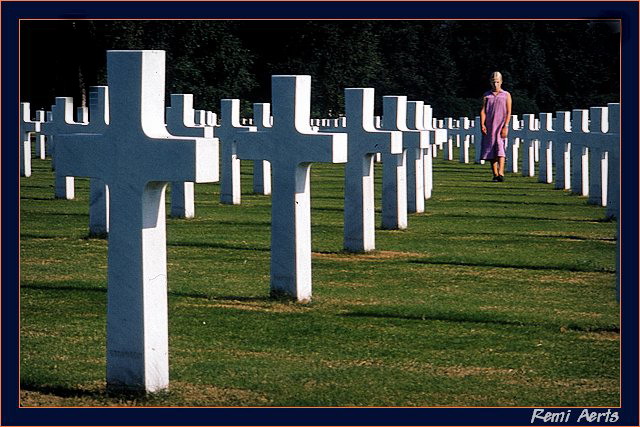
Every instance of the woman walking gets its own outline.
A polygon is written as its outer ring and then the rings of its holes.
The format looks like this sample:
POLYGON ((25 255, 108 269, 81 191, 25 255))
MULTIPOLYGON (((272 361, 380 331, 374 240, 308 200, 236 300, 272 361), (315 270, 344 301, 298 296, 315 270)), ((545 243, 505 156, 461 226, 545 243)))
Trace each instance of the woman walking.
POLYGON ((483 95, 483 102, 480 114, 481 128, 483 136, 481 147, 481 159, 490 161, 493 174, 493 181, 504 182, 505 148, 506 139, 508 135, 509 123, 511 116, 512 99, 510 94, 501 88, 502 84, 502 76, 500 72, 493 72, 490 77, 491 90, 487 92, 483 95))

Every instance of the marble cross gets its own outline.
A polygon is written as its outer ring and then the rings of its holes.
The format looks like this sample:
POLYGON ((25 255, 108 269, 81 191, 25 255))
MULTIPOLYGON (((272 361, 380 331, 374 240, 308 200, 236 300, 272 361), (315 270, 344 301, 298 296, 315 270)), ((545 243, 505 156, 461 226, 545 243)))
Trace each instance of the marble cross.
MULTIPOLYGON (((167 130, 171 135, 183 137, 195 137, 213 139, 214 132, 214 128, 205 124, 196 124, 195 117, 195 111, 193 107, 193 94, 171 94, 171 106, 166 108, 166 124, 167 130)), ((195 215, 195 186, 194 182, 171 182, 171 205, 170 216, 177 218, 193 218, 195 215)), ((218 140, 216 138, 214 142, 217 151, 218 140)))
POLYGON ((434 127, 433 111, 431 105, 424 105, 423 126, 422 130, 427 130, 429 133, 429 139, 430 143, 428 148, 424 150, 424 168, 425 176, 424 180, 425 200, 432 198, 433 182, 433 160, 437 155, 437 145, 444 143, 447 139, 447 130, 434 127))
POLYGON ((570 154, 571 160, 571 192, 585 196, 589 196, 589 148, 583 144, 583 140, 581 139, 581 135, 589 131, 589 110, 581 109, 573 109, 571 116, 571 150, 570 154))
POLYGON ((539 129, 536 127, 535 116, 532 114, 523 114, 524 127, 517 132, 518 136, 522 142, 523 149, 522 168, 522 176, 535 177, 535 152, 536 142, 538 138, 539 129))
POLYGON ((552 115, 551 113, 539 113, 539 137, 538 139, 541 153, 539 159, 539 170, 538 181, 545 183, 553 183, 553 159, 552 155, 553 149, 553 141, 554 135, 552 115))
POLYGON ((505 145, 505 152, 506 156, 505 167, 505 171, 513 173, 518 173, 519 155, 519 149, 521 140, 518 135, 521 131, 523 127, 523 123, 519 120, 517 115, 512 115, 510 122, 510 133, 505 145))
POLYGON ((31 134, 40 132, 42 123, 38 120, 31 120, 30 103, 24 102, 20 104, 20 136, 19 140, 20 148, 20 176, 27 177, 31 177, 31 134))
POLYGON ((374 88, 346 88, 345 93, 345 109, 347 116, 347 121, 345 131, 348 136, 348 161, 345 168, 344 210, 344 249, 353 252, 363 252, 375 250, 374 162, 374 157, 376 153, 402 154, 402 133, 398 131, 383 131, 375 128, 374 119, 374 88))
POLYGON ((609 113, 607 107, 590 107, 589 112, 590 121, 589 128, 589 132, 579 136, 583 146, 587 147, 589 151, 589 178, 588 203, 607 206, 607 202, 609 154, 612 148, 610 135, 607 135, 609 127, 608 117, 609 113))
MULTIPOLYGON (((89 183, 90 188, 89 195, 90 202, 89 209, 89 236, 103 236, 107 234, 109 229, 109 190, 104 181, 98 178, 90 178, 89 183)), ((91 86, 89 93, 89 114, 87 127, 83 129, 83 133, 103 134, 106 130, 109 124, 109 99, 107 86, 91 86)))
POLYGON ((403 132, 403 146, 407 148, 407 208, 409 213, 422 213, 425 209, 425 178, 428 174, 432 177, 431 171, 425 171, 425 167, 432 165, 432 159, 427 165, 425 162, 425 153, 430 151, 431 145, 430 137, 432 133, 424 129, 424 101, 409 101, 406 107, 407 113, 407 119, 404 127, 400 126, 399 130, 403 132))
POLYGON ((620 177, 620 151, 621 147, 620 132, 620 103, 610 103, 607 105, 608 115, 608 129, 605 135, 607 139, 605 143, 609 150, 607 202, 607 216, 619 219, 620 177))
MULTIPOLYGON (((269 161, 265 160, 254 161, 253 178, 253 192, 257 194, 267 195, 271 195, 271 165, 269 161)), ((254 122, 258 131, 264 131, 271 127, 271 119, 270 103, 253 103, 253 110, 254 122)))
POLYGON ((272 75, 272 107, 273 123, 270 128, 253 132, 237 132, 235 138, 237 153, 240 158, 254 161, 267 160, 271 162, 272 177, 271 262, 271 294, 292 297, 300 301, 309 301, 312 295, 310 197, 310 166, 314 162, 343 163, 347 161, 347 135, 343 133, 318 133, 310 128, 311 77, 303 75, 272 75))
POLYGON ((52 167, 55 172, 55 185, 54 194, 56 198, 72 200, 75 196, 75 181, 73 176, 67 176, 63 175, 57 170, 56 147, 56 139, 58 135, 76 132, 83 132, 83 128, 88 124, 80 123, 74 121, 73 97, 56 97, 55 102, 51 110, 51 119, 42 124, 42 131, 46 136, 50 144, 52 155, 52 167))
POLYGON ((215 136, 219 138, 220 146, 220 169, 221 173, 220 186, 220 202, 224 204, 231 204, 236 205, 241 203, 241 185, 240 158, 237 154, 237 143, 238 135, 247 132, 254 132, 258 129, 253 126, 244 126, 240 124, 240 99, 221 99, 221 119, 220 126, 215 129, 215 136))
POLYGON ((557 111, 553 126, 554 131, 553 148, 553 161, 555 172, 554 189, 570 190, 571 186, 571 151, 572 147, 571 122, 571 113, 567 111, 557 111))
MULTIPOLYGON (((483 164, 485 163, 484 159, 481 159, 482 149, 481 151, 482 139, 482 135, 480 123, 480 117, 476 116, 473 123, 473 127, 471 133, 471 142, 474 147, 474 159, 475 163, 479 164, 483 164)), ((513 141, 513 138, 509 138, 510 141, 513 141)), ((507 162, 509 158, 507 155, 507 162)), ((513 126, 513 123, 510 124, 513 126)))
POLYGON ((134 51, 107 51, 110 121, 103 133, 82 133, 56 134, 56 167, 63 176, 83 176, 102 179, 110 188, 110 214, 107 273, 107 383, 110 388, 156 391, 168 388, 168 335, 165 188, 172 181, 214 182, 217 178, 217 163, 215 145, 211 139, 173 137, 167 132, 164 121, 165 76, 165 52, 148 50, 134 51))

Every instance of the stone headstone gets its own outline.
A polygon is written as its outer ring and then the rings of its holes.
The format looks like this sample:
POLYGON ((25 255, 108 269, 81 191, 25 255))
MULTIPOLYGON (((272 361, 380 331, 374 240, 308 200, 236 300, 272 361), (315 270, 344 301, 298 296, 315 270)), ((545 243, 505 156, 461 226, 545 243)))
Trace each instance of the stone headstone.
MULTIPOLYGON (((195 115, 195 111, 193 107, 193 94, 171 94, 171 106, 166 108, 166 122, 167 130, 171 135, 185 137, 196 137, 212 139, 214 134, 213 127, 203 124, 196 124, 195 115)), ((195 186, 193 182, 171 182, 171 205, 170 216, 177 218, 191 218, 195 217, 195 186)), ((218 140, 213 141, 217 150, 218 140)))
MULTIPOLYGON (((407 215, 408 211, 407 204, 407 148, 404 144, 404 132, 403 135, 403 150, 401 154, 382 153, 383 176, 382 181, 382 229, 406 229, 408 221, 407 215)), ((397 131, 402 124, 406 122, 406 97, 390 96, 383 96, 383 117, 381 129, 389 131, 397 131)))
POLYGON ((607 206, 608 168, 609 164, 608 160, 609 152, 606 135, 609 127, 608 120, 608 111, 607 107, 590 107, 589 112, 590 121, 589 128, 589 132, 580 136, 584 146, 588 148, 589 152, 589 161, 588 170, 589 178, 588 203, 604 206, 607 206))
POLYGON ((608 129, 606 135, 608 139, 606 143, 609 148, 607 204, 607 216, 619 219, 620 175, 620 103, 610 103, 607 105, 608 113, 608 129))
POLYGON ((110 214, 108 249, 107 306, 107 385, 112 388, 122 388, 154 392, 168 387, 168 338, 165 191, 168 181, 214 182, 217 177, 215 145, 211 139, 174 137, 168 134, 164 122, 165 68, 165 51, 142 51, 107 51, 107 69, 109 92, 109 125, 103 133, 56 134, 56 167, 63 176, 84 176, 102 179, 110 188, 110 214))
POLYGON ((241 200, 241 188, 240 159, 237 154, 236 149, 236 142, 239 134, 247 132, 255 132, 257 127, 241 125, 240 118, 240 99, 221 99, 221 120, 220 125, 215 131, 215 135, 219 138, 220 144, 220 169, 221 173, 220 186, 220 202, 224 204, 240 204, 241 200))
POLYGON ((554 135, 552 115, 551 113, 540 113, 539 120, 539 136, 538 140, 540 149, 538 182, 551 183, 553 182, 553 159, 552 155, 553 149, 553 141, 554 135))
MULTIPOLYGON (((269 161, 265 160, 254 161, 253 180, 253 190, 255 194, 270 195, 271 193, 271 165, 269 161)), ((266 130, 272 126, 271 118, 270 103, 255 103, 253 108, 254 122, 258 131, 262 130, 262 131, 266 130)))
POLYGON ((571 129, 572 133, 571 148, 571 191, 584 196, 588 196, 589 192, 589 177, 588 173, 589 155, 589 148, 583 144, 583 140, 580 137, 589 130, 588 117, 589 110, 577 109, 573 109, 571 116, 571 129))
POLYGON ((398 131, 383 131, 376 129, 374 119, 374 88, 346 88, 345 93, 345 108, 347 119, 345 131, 348 136, 348 161, 345 168, 344 210, 344 249, 353 252, 367 252, 375 249, 374 163, 374 157, 376 153, 402 154, 402 133, 398 131))
POLYGON ((27 177, 31 177, 31 134, 40 132, 41 126, 41 121, 31 119, 30 103, 24 102, 20 104, 20 134, 19 141, 20 151, 20 176, 27 177))
POLYGON ((75 198, 75 186, 74 177, 61 175, 57 169, 57 161, 55 153, 56 147, 56 136, 63 134, 77 132, 82 132, 87 123, 81 122, 75 122, 74 117, 73 98, 69 97, 56 97, 55 102, 51 109, 51 119, 42 124, 42 131, 46 136, 49 141, 52 153, 52 167, 55 172, 54 196, 57 198, 70 200, 75 198))
POLYGON ((571 187, 571 150, 572 144, 571 142, 573 138, 571 134, 571 113, 567 111, 560 111, 556 113, 554 125, 553 156, 553 162, 555 171, 554 188, 557 189, 569 190, 571 187))
POLYGON ((240 158, 250 160, 267 160, 271 162, 272 178, 271 295, 286 295, 301 301, 311 300, 312 292, 311 257, 310 193, 310 167, 313 162, 343 163, 347 161, 347 135, 342 133, 319 133, 312 130, 310 125, 311 77, 302 75, 281 75, 272 77, 272 127, 260 131, 236 133, 237 152, 240 158))
MULTIPOLYGON (((109 190, 107 185, 99 178, 90 178, 89 233, 90 236, 103 236, 107 234, 109 229, 109 190)), ((88 125, 83 131, 86 133, 103 134, 105 133, 110 121, 109 112, 109 99, 107 86, 91 86, 89 93, 89 100, 90 106, 89 110, 88 125)))
POLYGON ((407 119, 404 124, 398 130, 403 131, 403 145, 407 151, 407 208, 409 213, 422 213, 425 209, 425 151, 429 151, 431 147, 430 138, 431 132, 424 130, 424 101, 409 101, 406 106, 407 114, 407 119))

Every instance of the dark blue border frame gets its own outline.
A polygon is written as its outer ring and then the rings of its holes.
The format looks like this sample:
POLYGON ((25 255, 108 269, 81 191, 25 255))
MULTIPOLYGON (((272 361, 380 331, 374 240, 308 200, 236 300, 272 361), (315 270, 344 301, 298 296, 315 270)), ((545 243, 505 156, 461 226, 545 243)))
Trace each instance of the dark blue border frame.
POLYGON ((2 2, 2 137, 5 142, 2 147, 2 306, 2 425, 453 425, 530 425, 531 408, 362 408, 266 408, 262 409, 170 408, 18 408, 18 331, 16 327, 18 316, 18 250, 19 222, 18 145, 10 143, 18 139, 18 20, 28 18, 187 19, 191 18, 318 19, 415 19, 419 18, 454 19, 618 18, 622 20, 622 174, 622 242, 623 372, 622 405, 619 422, 610 425, 638 425, 638 181, 638 3, 634 1, 616 2, 420 2, 141 2, 2 2))

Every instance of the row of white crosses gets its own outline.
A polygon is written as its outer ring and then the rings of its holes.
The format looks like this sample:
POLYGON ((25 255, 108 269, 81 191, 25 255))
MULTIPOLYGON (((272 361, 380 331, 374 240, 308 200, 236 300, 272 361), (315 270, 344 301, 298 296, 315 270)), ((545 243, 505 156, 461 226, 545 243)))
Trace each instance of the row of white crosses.
MULTIPOLYGON (((611 103, 606 107, 593 107, 588 110, 580 109, 557 112, 555 119, 551 113, 540 113, 538 118, 532 114, 524 114, 522 120, 512 115, 511 128, 507 146, 507 172, 519 173, 519 154, 522 158, 521 171, 523 176, 535 177, 535 164, 538 163, 538 181, 545 183, 554 183, 555 188, 569 190, 580 195, 589 197, 588 202, 608 207, 607 216, 618 217, 619 190, 620 108, 619 103, 611 103)), ((444 159, 453 160, 452 148, 455 141, 460 140, 460 162, 468 163, 468 146, 462 142, 468 139, 476 148, 476 163, 483 163, 480 157, 480 143, 482 138, 479 127, 480 120, 477 116, 472 124, 467 118, 461 118, 457 123, 450 119, 445 119, 443 126, 449 130, 449 139, 444 151, 444 159)))
MULTIPOLYGON (((204 126, 185 122, 184 111, 189 109, 189 96, 174 97, 165 126, 164 98, 165 56, 164 51, 109 51, 107 55, 108 85, 91 91, 91 120, 73 121, 71 99, 58 97, 48 132, 52 137, 56 177, 89 177, 104 194, 102 199, 109 208, 108 225, 107 381, 110 386, 156 391, 168 387, 168 345, 165 189, 170 181, 176 190, 185 183, 217 181, 218 177, 218 141, 204 126), (167 129, 179 134, 194 132, 193 136, 173 136, 167 129), (180 115, 173 124, 173 114, 180 115)), ((360 150, 360 166, 368 159, 371 167, 372 152, 387 151, 391 157, 385 163, 396 166, 389 179, 396 187, 394 199, 401 199, 402 186, 396 183, 404 176, 397 171, 406 163, 406 152, 411 151, 410 158, 418 164, 428 153, 428 133, 418 119, 424 110, 421 102, 413 106, 412 130, 407 125, 406 97, 385 97, 385 131, 372 128, 372 90, 354 89, 349 96, 349 109, 354 111, 353 125, 344 133, 321 133, 310 127, 310 76, 274 76, 272 80, 273 119, 269 113, 268 104, 256 107, 257 126, 230 133, 231 139, 222 131, 220 135, 230 147, 231 156, 262 162, 268 161, 272 170, 272 218, 271 293, 290 295, 301 301, 309 300, 311 292, 310 164, 314 162, 345 163, 349 160, 347 138, 365 132, 383 135, 387 140, 384 150, 374 146, 360 150)), ((425 172, 417 171, 414 191, 424 203, 425 172)), ((392 214, 391 227, 402 227, 402 209, 392 214)), ((234 128, 238 127, 234 116, 223 113, 223 125, 228 116, 234 128)), ((372 243, 353 246, 358 251, 374 248, 372 243)), ((368 201, 361 202, 371 207, 372 188, 365 191, 368 201)), ((369 221, 368 232, 362 232, 364 243, 373 230, 369 221)), ((368 171, 364 166, 359 174, 363 178, 368 171)))
MULTIPOLYGON (((53 138, 56 175, 62 177, 84 176, 101 180, 100 186, 109 192, 110 217, 109 222, 107 342, 107 381, 110 386, 159 390, 168 386, 167 278, 164 194, 167 183, 214 182, 218 177, 218 142, 203 125, 196 136, 171 136, 165 123, 164 100, 164 51, 108 51, 109 97, 104 87, 102 101, 97 90, 91 104, 95 114, 89 124, 84 121, 75 124, 70 117, 68 99, 60 103, 63 113, 53 138)), ((407 199, 406 172, 407 154, 418 170, 423 159, 431 157, 428 131, 424 122, 424 105, 418 102, 410 107, 412 119, 408 122, 406 97, 385 97, 383 101, 384 119, 380 130, 373 127, 373 91, 369 89, 347 89, 347 108, 353 120, 347 120, 346 132, 323 134, 310 126, 310 76, 274 76, 272 82, 273 119, 266 104, 256 108, 256 126, 240 128, 233 100, 228 110, 223 110, 221 129, 229 122, 229 133, 219 132, 223 155, 230 154, 230 160, 245 159, 269 163, 272 169, 272 216, 271 293, 293 296, 300 301, 309 300, 311 292, 310 166, 312 162, 347 163, 346 184, 362 186, 362 195, 349 210, 361 210, 362 226, 351 226, 355 219, 345 217, 345 247, 358 251, 373 250, 372 167, 373 153, 382 152, 385 157, 383 168, 383 193, 393 194, 386 198, 392 206, 382 223, 392 229, 406 226, 406 207, 398 209, 407 199), (370 145, 379 140, 380 147, 370 145)), ((426 192, 419 189, 427 183, 425 172, 416 171, 414 192, 424 201, 426 192)), ((172 99, 172 109, 187 111, 188 96, 172 99)), ((176 128, 174 132, 184 134, 186 129, 176 128)))

